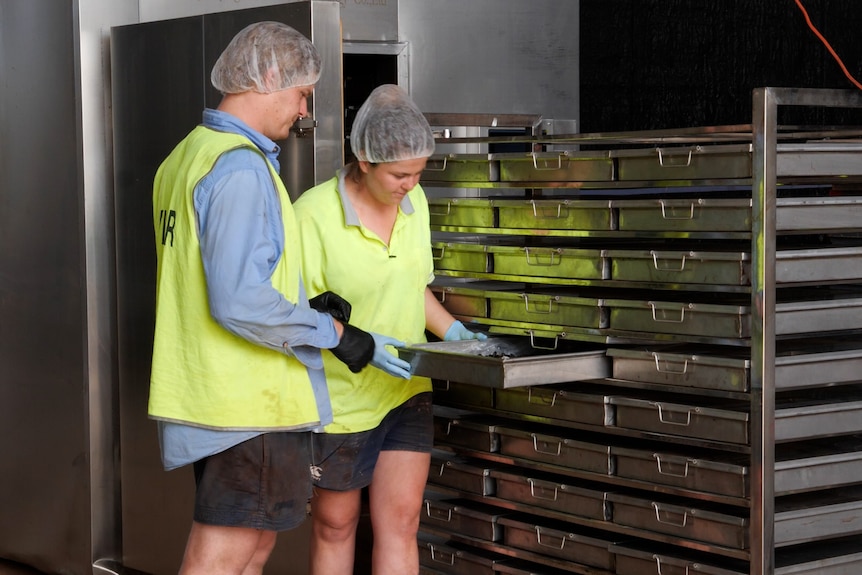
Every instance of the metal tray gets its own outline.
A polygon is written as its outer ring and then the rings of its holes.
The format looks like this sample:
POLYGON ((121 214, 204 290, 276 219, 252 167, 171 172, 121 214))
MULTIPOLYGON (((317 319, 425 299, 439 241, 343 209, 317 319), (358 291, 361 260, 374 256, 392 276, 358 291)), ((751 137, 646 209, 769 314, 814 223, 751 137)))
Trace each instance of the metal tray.
POLYGON ((829 488, 834 488, 857 483, 862 475, 862 436, 849 436, 841 438, 832 437, 818 441, 807 441, 796 444, 782 444, 776 447, 774 481, 776 494, 785 495, 829 488))
POLYGON ((750 440, 749 415, 746 410, 747 406, 740 404, 733 407, 729 404, 725 407, 713 407, 701 405, 693 405, 620 396, 610 396, 607 401, 615 408, 615 426, 621 428, 677 436, 737 444, 748 445, 750 440))
POLYGON ((776 550, 775 569, 775 575, 856 575, 862 571, 862 544, 857 536, 835 541, 823 541, 806 545, 791 547, 784 547, 776 550))
POLYGON ((550 291, 518 293, 486 291, 489 304, 489 317, 499 320, 548 324, 552 325, 589 328, 604 328, 608 326, 608 313, 598 298, 568 296, 563 292, 550 291))
MULTIPOLYGON (((742 571, 705 564, 701 557, 695 558, 680 557, 671 551, 659 553, 628 547, 624 544, 612 545, 610 550, 615 555, 616 567, 616 575, 690 575, 694 574, 713 575, 748 575, 748 570, 742 571)), ((678 550, 683 555, 689 555, 683 550, 678 550)))
POLYGON ((616 178, 614 161, 608 152, 560 151, 556 152, 506 153, 492 154, 492 158, 500 162, 500 180, 506 182, 567 181, 612 181, 616 178))
POLYGON ((647 333, 686 335, 722 338, 747 338, 750 334, 750 307, 744 305, 673 302, 674 301, 646 301, 607 299, 603 301, 610 311, 609 325, 611 329, 647 333))
POLYGON ((428 159, 420 180, 424 182, 494 182, 499 181, 499 163, 491 158, 489 154, 435 154, 428 159))
POLYGON ((486 417, 465 415, 461 417, 447 417, 439 415, 433 415, 435 443, 464 447, 474 450, 492 453, 499 451, 499 436, 494 425, 486 417))
POLYGON ((600 490, 574 486, 555 479, 540 477, 535 474, 527 475, 528 471, 513 467, 513 471, 495 470, 491 471, 491 475, 496 481, 496 497, 522 504, 602 521, 610 521, 611 511, 607 501, 607 492, 600 490))
POLYGON ((543 386, 498 390, 496 396, 496 409, 527 415, 534 415, 589 425, 602 426, 613 424, 613 414, 606 397, 603 393, 584 393, 570 390, 564 386, 542 385, 543 386))
POLYGON ((862 247, 857 246, 831 247, 804 249, 780 250, 776 252, 776 266, 775 271, 777 283, 811 283, 845 281, 852 281, 862 279, 862 268, 859 264, 862 259, 862 247))
POLYGON ((461 499, 443 499, 425 498, 423 511, 420 517, 420 524, 443 530, 449 534, 457 534, 486 541, 499 541, 502 537, 502 528, 498 523, 499 518, 506 512, 502 509, 492 506, 461 499))
POLYGON ((862 485, 809 494, 794 495, 776 499, 774 525, 776 546, 785 546, 862 533, 862 485))
POLYGON ((591 532, 593 536, 584 535, 550 521, 546 524, 541 518, 535 517, 516 518, 512 517, 503 517, 498 521, 504 526, 504 536, 503 540, 505 545, 569 561, 578 564, 601 568, 611 571, 614 569, 613 557, 608 548, 614 541, 600 538, 600 532, 591 532))
POLYGON ((697 251, 643 250, 609 250, 604 254, 611 259, 611 278, 615 280, 637 282, 650 282, 738 286, 750 284, 750 256, 746 253, 697 251))
POLYGON ((428 198, 430 222, 432 226, 495 228, 496 220, 494 209, 488 200, 472 198, 451 198, 428 198))
POLYGON ((585 344, 576 347, 582 351, 564 352, 532 348, 529 339, 517 338, 491 337, 484 341, 475 340, 418 344, 399 349, 399 356, 411 363, 412 374, 428 377, 496 388, 506 388, 587 379, 598 379, 610 376, 610 362, 601 346, 585 344))
POLYGON ((784 399, 776 402, 775 419, 775 441, 791 441, 862 432, 862 398, 859 391, 843 393, 837 396, 806 399, 784 399))
POLYGON ((487 246, 493 258, 493 270, 495 274, 536 278, 597 279, 610 279, 609 265, 601 250, 554 247, 487 246))
POLYGON ((620 477, 661 485, 681 488, 706 493, 712 493, 732 497, 745 498, 749 496, 749 475, 748 458, 738 457, 732 462, 711 460, 707 457, 629 448, 612 446, 611 451, 615 464, 615 474, 620 477))
POLYGON ((418 538, 418 544, 420 565, 436 570, 447 575, 494 575, 494 566, 500 559, 496 556, 478 549, 465 546, 456 546, 449 542, 442 543, 418 538))
POLYGON ((498 200, 490 200, 498 212, 498 224, 500 228, 524 229, 611 231, 615 229, 616 225, 615 213, 611 208, 610 202, 606 200, 579 200, 560 198, 562 199, 498 200))
POLYGON ((751 199, 701 198, 688 199, 680 198, 671 199, 633 199, 613 200, 612 205, 618 212, 618 228, 622 231, 662 231, 685 232, 751 232, 751 199))
POLYGON ((776 213, 776 229, 780 232, 825 232, 858 229, 859 223, 862 219, 862 197, 847 197, 840 197, 778 198, 776 213))
POLYGON ((640 180, 644 181, 690 179, 725 179, 750 178, 752 173, 751 160, 752 148, 750 144, 742 145, 718 145, 633 149, 613 151, 612 155, 618 160, 620 180, 640 180))
POLYGON ((736 549, 747 549, 749 540, 748 519, 725 513, 625 495, 611 492, 608 496, 613 505, 613 522, 617 524, 678 537, 685 539, 704 542, 736 549))
POLYGON ((432 386, 435 403, 439 403, 452 406, 494 408, 494 397, 493 388, 459 383, 446 380, 441 380, 433 379, 432 386))
POLYGON ((495 495, 495 482, 490 476, 490 467, 486 464, 482 464, 469 460, 458 458, 447 458, 436 457, 432 455, 428 479, 429 484, 453 489, 465 493, 486 496, 495 495))
POLYGON ((492 262, 486 246, 466 243, 442 242, 432 242, 432 256, 435 270, 462 271, 467 272, 486 273, 492 271, 492 262))
POLYGON ((605 444, 591 443, 548 433, 539 433, 500 425, 497 429, 500 440, 500 454, 561 466, 567 468, 606 475, 612 475, 614 471, 613 459, 611 455, 611 447, 605 444))
POLYGON ((477 289, 472 287, 433 285, 429 287, 438 300, 451 314, 469 317, 488 317, 488 300, 483 289, 477 289))

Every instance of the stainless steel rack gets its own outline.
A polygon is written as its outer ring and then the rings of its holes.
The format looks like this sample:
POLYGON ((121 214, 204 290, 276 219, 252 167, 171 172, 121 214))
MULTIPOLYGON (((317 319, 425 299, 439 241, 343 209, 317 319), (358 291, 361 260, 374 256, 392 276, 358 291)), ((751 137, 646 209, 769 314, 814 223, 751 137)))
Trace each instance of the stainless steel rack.
POLYGON ((695 573, 767 575, 797 573, 848 575, 862 568, 860 468, 862 450, 858 368, 862 365, 862 280, 855 271, 862 268, 862 131, 845 127, 781 127, 777 122, 779 108, 790 106, 861 108, 862 96, 855 91, 761 88, 753 92, 752 124, 651 132, 440 139, 440 145, 524 143, 533 151, 513 154, 441 152, 430 163, 422 184, 429 192, 441 284, 433 288, 457 317, 483 324, 494 334, 526 336, 543 347, 605 344, 610 375, 570 384, 510 388, 497 382, 464 386, 450 375, 435 383, 438 403, 459 409, 438 415, 441 454, 428 486, 432 493, 499 510, 499 541, 451 531, 430 519, 422 524, 431 554, 451 542, 451 565, 424 565, 425 572, 454 573, 456 553, 489 552, 469 568, 489 573, 528 573, 519 560, 559 573, 695 573), (559 464, 556 457, 542 459, 540 445, 559 453, 571 445, 609 469, 559 464), (494 481, 512 492, 553 494, 555 503, 541 507, 497 495, 494 481), (589 554, 606 547, 592 562, 580 563, 549 547, 566 548, 567 541, 589 554), (573 505, 607 512, 579 515, 555 500, 565 490, 582 495, 573 505), (537 534, 533 550, 517 546, 525 531, 537 534), (570 255, 584 259, 561 272, 557 267, 570 255), (478 484, 447 483, 449 471, 478 484), (525 488, 510 470, 531 471, 525 488), (462 249, 453 266, 443 262, 447 252, 462 249))

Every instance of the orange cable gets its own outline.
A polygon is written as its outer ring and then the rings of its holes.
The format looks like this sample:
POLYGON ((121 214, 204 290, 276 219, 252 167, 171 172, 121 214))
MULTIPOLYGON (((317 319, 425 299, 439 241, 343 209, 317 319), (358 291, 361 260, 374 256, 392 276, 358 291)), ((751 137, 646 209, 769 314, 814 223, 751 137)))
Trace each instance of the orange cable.
POLYGON ((800 0, 795 0, 796 4, 802 12, 809 27, 812 31, 821 41, 839 65, 845 76, 858 88, 862 91, 862 85, 850 73, 841 59, 826 39, 814 25, 811 20, 808 13, 800 0))

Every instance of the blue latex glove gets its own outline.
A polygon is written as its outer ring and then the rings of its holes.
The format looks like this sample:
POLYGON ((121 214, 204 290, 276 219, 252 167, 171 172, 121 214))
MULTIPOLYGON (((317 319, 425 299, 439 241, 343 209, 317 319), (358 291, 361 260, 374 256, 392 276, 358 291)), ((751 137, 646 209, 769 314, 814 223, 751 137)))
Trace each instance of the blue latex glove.
POLYGON ((410 379, 411 375, 411 367, 410 363, 400 358, 386 349, 387 344, 396 347, 405 347, 405 343, 391 337, 375 333, 371 333, 375 345, 373 357, 370 362, 371 365, 379 369, 392 376, 405 379, 410 379))
POLYGON ((478 340, 483 341, 487 339, 487 334, 480 332, 474 332, 467 329, 460 320, 455 320, 444 335, 444 341, 478 340))

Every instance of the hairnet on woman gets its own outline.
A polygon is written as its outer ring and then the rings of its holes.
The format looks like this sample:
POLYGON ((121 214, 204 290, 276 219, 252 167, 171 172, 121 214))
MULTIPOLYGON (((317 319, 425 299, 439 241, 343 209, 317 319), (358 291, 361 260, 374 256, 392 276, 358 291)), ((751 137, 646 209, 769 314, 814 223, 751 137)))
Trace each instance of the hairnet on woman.
POLYGON ((404 91, 396 85, 383 85, 374 89, 358 111, 353 124, 350 141, 353 153, 359 161, 367 161, 374 164, 429 157, 434 153, 435 145, 432 129, 423 114, 404 91))
MULTIPOLYGON (((357 113, 351 132, 351 145, 357 160, 348 164, 335 177, 303 193, 294 205, 299 222, 303 277, 311 297, 333 290, 352 304, 351 324, 376 333, 386 333, 406 343, 426 342, 426 330, 444 340, 483 339, 486 335, 470 331, 444 308, 427 286, 434 278, 428 202, 419 180, 435 147, 432 130, 420 110, 400 87, 386 84, 374 89, 357 113)), ((409 364, 396 357, 382 371, 368 370, 355 374, 341 368, 324 352, 324 363, 334 414, 333 423, 312 438, 318 473, 312 507, 311 575, 352 575, 356 528, 361 511, 361 489, 368 486, 373 535, 372 555, 376 573, 418 573, 417 531, 433 441, 433 420, 430 379, 411 376, 409 364)))

